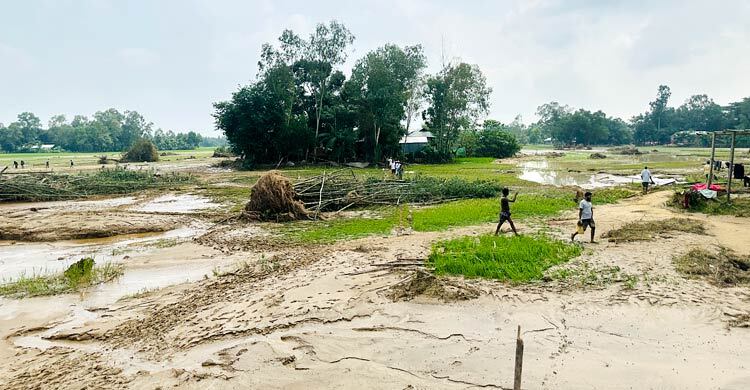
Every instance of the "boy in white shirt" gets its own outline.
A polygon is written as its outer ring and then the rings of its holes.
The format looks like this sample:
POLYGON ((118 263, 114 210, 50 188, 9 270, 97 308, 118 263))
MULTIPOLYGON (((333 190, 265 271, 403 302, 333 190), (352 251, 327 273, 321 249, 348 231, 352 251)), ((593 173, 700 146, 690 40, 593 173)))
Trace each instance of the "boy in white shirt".
MULTIPOLYGON (((584 199, 580 201, 579 206, 579 219, 578 224, 583 227, 584 233, 586 229, 588 227, 592 228, 591 229, 590 243, 594 243, 595 227, 595 223, 593 217, 593 207, 591 202, 592 194, 591 192, 586 192, 584 195, 584 199)), ((571 241, 574 241, 575 237, 578 233, 578 230, 571 235, 571 241)))

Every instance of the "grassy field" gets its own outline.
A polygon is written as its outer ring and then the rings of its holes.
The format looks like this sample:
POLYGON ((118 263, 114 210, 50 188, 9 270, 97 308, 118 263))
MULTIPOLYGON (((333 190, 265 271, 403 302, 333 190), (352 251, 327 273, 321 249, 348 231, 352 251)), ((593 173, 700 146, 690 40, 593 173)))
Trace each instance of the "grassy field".
POLYGON ((582 249, 578 246, 569 244, 543 236, 528 236, 498 237, 486 235, 478 237, 464 237, 440 242, 434 245, 427 263, 434 266, 436 275, 445 274, 462 275, 469 278, 479 277, 516 282, 524 282, 541 279, 546 269, 580 255, 582 249))
MULTIPOLYGON (((73 171, 86 168, 99 167, 98 160, 100 156, 104 155, 116 158, 122 153, 117 152, 76 153, 68 152, 43 152, 41 153, 0 153, 0 168, 8 166, 10 171, 13 171, 13 161, 20 162, 22 159, 26 165, 26 170, 41 171, 46 170, 45 163, 49 160, 51 169, 58 170, 73 171), (74 163, 74 167, 70 169, 70 162, 72 159, 74 163)), ((197 159, 205 159, 212 156, 214 148, 207 147, 190 150, 160 151, 167 154, 164 156, 160 156, 160 161, 155 164, 172 163, 183 160, 192 160, 191 156, 197 159)))

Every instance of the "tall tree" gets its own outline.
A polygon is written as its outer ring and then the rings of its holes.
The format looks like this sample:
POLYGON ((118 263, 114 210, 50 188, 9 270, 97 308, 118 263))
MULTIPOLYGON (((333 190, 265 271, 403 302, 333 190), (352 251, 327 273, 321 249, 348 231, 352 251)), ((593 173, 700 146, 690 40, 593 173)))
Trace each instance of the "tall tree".
POLYGON ((656 128, 657 137, 661 137, 662 131, 661 131, 665 117, 665 113, 667 110, 668 101, 671 95, 671 91, 669 87, 665 85, 660 85, 657 92, 657 96, 655 100, 649 103, 651 110, 651 118, 656 128))
POLYGON ((359 109, 358 127, 367 149, 367 158, 371 161, 379 160, 383 151, 396 155, 399 140, 404 134, 400 123, 404 118, 411 86, 415 84, 415 80, 426 65, 426 61, 421 45, 402 47, 389 44, 369 53, 355 64, 350 81, 347 86, 347 92, 359 109))
POLYGON ((460 63, 456 65, 450 64, 437 74, 428 78, 425 87, 425 95, 429 105, 424 115, 428 127, 434 136, 433 142, 440 159, 446 160, 452 158, 452 148, 458 137, 461 130, 474 128, 477 121, 487 114, 489 110, 489 96, 492 90, 486 84, 486 80, 478 66, 460 63))
POLYGON ((323 106, 323 101, 332 75, 331 70, 336 66, 343 64, 347 57, 347 47, 353 43, 355 38, 353 34, 341 23, 334 20, 327 25, 323 24, 318 24, 315 30, 310 36, 306 53, 312 61, 320 64, 317 69, 322 70, 327 69, 327 71, 320 71, 311 73, 311 90, 316 102, 316 112, 315 139, 318 139, 320 128, 320 119, 323 106))

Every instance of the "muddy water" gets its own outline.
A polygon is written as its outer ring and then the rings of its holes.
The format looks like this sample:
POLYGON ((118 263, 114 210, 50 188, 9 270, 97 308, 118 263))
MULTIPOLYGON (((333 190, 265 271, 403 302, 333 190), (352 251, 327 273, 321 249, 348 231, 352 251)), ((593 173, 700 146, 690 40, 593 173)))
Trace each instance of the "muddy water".
POLYGON ((133 251, 143 252, 150 246, 156 245, 167 240, 184 241, 206 229, 198 225, 193 225, 162 233, 152 233, 118 236, 99 239, 92 239, 65 241, 60 241, 52 243, 34 243, 0 242, 0 280, 10 280, 23 275, 27 276, 48 274, 61 272, 74 262, 84 257, 90 257, 100 264, 108 262, 125 262, 124 256, 133 251))
POLYGON ((521 163, 520 167, 522 171, 519 177, 520 179, 543 184, 559 186, 577 186, 588 189, 597 188, 609 187, 637 182, 640 180, 636 177, 621 176, 603 173, 577 172, 571 172, 565 171, 555 165, 556 164, 546 160, 530 161, 521 163))
MULTIPOLYGON (((524 180, 548 185, 561 186, 578 186, 587 189, 604 188, 633 183, 640 183, 640 177, 636 175, 631 176, 615 175, 607 173, 581 172, 577 172, 569 171, 553 160, 539 160, 525 161, 519 164, 521 171, 519 178, 524 180)), ((648 160, 644 155, 644 158, 633 158, 634 162, 642 163, 646 164, 650 161, 666 161, 662 158, 673 159, 681 159, 685 157, 671 156, 661 156, 648 160)), ((655 178, 657 185, 673 184, 675 180, 660 180, 655 178)))
POLYGON ((130 210, 135 211, 151 213, 187 213, 220 207, 221 205, 213 202, 209 199, 202 197, 188 194, 178 195, 169 194, 156 198, 145 203, 130 208, 130 210))

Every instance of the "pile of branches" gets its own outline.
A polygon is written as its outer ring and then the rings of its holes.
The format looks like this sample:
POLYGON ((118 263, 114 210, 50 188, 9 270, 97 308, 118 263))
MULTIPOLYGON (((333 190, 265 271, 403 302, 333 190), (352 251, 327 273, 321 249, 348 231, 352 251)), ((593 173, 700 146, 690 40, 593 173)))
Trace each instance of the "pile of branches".
POLYGON ((194 182, 191 176, 176 174, 160 175, 150 171, 134 171, 118 168, 98 170, 94 173, 69 175, 63 174, 44 174, 14 175, 14 177, 0 176, 0 201, 35 201, 58 200, 81 198, 94 195, 119 194, 131 193, 152 188, 174 187, 194 182))
POLYGON ((343 210, 351 207, 377 205, 395 205, 403 203, 428 204, 434 204, 458 199, 475 198, 488 198, 496 196, 502 188, 498 183, 489 181, 468 181, 458 178, 450 178, 446 179, 420 176, 407 180, 384 180, 374 177, 358 178, 352 170, 344 169, 314 177, 296 183, 294 187, 297 197, 308 210, 323 211, 332 211, 343 210))

